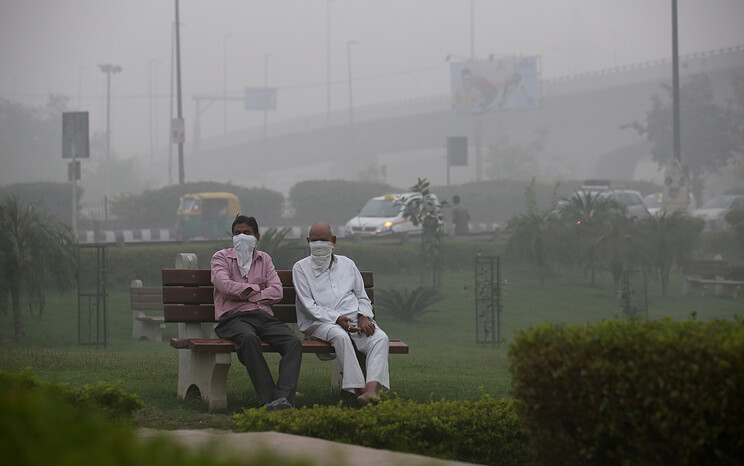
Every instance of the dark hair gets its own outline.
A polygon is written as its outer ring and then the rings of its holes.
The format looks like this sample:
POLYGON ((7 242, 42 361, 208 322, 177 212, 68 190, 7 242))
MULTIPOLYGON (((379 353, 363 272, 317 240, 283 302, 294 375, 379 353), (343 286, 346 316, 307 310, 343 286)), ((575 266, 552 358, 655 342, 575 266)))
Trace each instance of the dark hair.
POLYGON ((255 217, 249 217, 241 214, 237 214, 232 224, 231 229, 231 234, 234 230, 234 227, 239 224, 246 224, 252 228, 254 233, 257 235, 259 234, 259 228, 255 217))

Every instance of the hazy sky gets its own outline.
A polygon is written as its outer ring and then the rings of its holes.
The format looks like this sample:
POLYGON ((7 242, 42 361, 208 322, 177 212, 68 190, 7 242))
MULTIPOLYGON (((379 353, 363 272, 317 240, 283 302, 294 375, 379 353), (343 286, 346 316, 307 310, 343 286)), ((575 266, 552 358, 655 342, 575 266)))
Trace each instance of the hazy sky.
MULTIPOLYGON (((270 115, 270 121, 326 112, 326 11, 330 8, 332 108, 338 112, 349 108, 347 41, 357 41, 351 46, 354 106, 361 106, 448 93, 449 89, 448 54, 469 55, 471 47, 471 4, 474 8, 475 55, 540 55, 544 78, 670 57, 671 49, 671 0, 330 0, 184 0, 180 0, 184 113, 189 131, 194 118, 194 94, 239 97, 246 86, 263 86, 265 54, 271 54, 268 63, 268 85, 278 87, 278 110, 270 115)), ((0 0, 0 98, 15 99, 27 104, 41 105, 51 92, 69 95, 72 107, 90 111, 92 132, 105 128, 105 76, 96 65, 113 62, 124 69, 112 78, 112 149, 127 155, 148 154, 150 145, 150 96, 152 92, 156 147, 163 148, 167 132, 173 0, 0 0)), ((744 44, 744 0, 679 0, 679 47, 682 54, 744 44)), ((229 102, 227 131, 262 125, 262 113, 244 111, 241 101, 229 102)), ((224 132, 223 102, 216 102, 202 112, 203 133, 215 135, 224 132)))

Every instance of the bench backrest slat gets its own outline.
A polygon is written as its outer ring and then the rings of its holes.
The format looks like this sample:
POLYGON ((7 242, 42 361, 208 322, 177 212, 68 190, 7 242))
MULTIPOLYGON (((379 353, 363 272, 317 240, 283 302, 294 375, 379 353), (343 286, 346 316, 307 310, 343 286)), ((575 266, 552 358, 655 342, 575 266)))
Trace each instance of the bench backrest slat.
POLYGON ((163 310, 163 305, 162 288, 148 287, 130 287, 130 301, 131 309, 138 311, 159 310, 163 310))
MULTIPOLYGON (((214 322, 213 287, 211 281, 211 271, 207 269, 163 269, 162 307, 166 322, 214 322)), ((283 286, 283 297, 280 302, 273 305, 272 309, 276 317, 280 320, 290 323, 296 322, 295 300, 296 296, 292 281, 292 270, 277 270, 278 274, 283 286)), ((367 294, 374 303, 373 277, 372 272, 365 271, 361 273, 367 294)))
MULTIPOLYGON (((162 280, 163 286, 211 286, 211 273, 210 269, 162 269, 162 280)), ((292 270, 276 270, 283 286, 293 286, 292 281, 292 270)), ((374 285, 372 272, 364 271, 361 273, 365 288, 372 288, 374 285)))

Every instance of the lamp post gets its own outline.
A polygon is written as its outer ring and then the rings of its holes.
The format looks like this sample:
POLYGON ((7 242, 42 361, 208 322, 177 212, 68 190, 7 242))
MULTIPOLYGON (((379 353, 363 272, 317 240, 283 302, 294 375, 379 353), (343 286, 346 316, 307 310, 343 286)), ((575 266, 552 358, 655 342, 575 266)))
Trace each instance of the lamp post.
POLYGON ((267 138, 267 127, 268 105, 268 66, 269 58, 273 56, 267 52, 264 57, 264 97, 263 122, 263 138, 265 142, 267 138))
POLYGON ((352 83, 351 46, 357 43, 351 40, 347 42, 348 77, 349 95, 349 156, 346 160, 345 166, 347 167, 345 170, 349 176, 353 176, 353 171, 356 163, 356 158, 354 126, 353 98, 352 83))
MULTIPOLYGON (((110 127, 110 111, 111 89, 111 75, 121 72, 122 68, 120 66, 111 64, 100 64, 99 69, 107 75, 107 89, 106 112, 106 153, 105 157, 106 175, 106 197, 105 204, 107 204, 110 193, 110 136, 111 132, 110 127)), ((104 207, 107 213, 107 206, 104 207)))
POLYGON ((472 62, 475 58, 474 47, 474 20, 475 16, 474 11, 474 0, 471 0, 470 3, 470 41, 470 58, 472 62))
POLYGON ((327 123, 330 123, 331 105, 331 62, 330 55, 331 51, 330 30, 330 5, 333 0, 327 0, 326 5, 326 44, 327 72, 327 123))
POLYGON ((227 72, 227 41, 231 34, 227 33, 228 34, 224 34, 223 41, 223 133, 227 134, 227 72))
MULTIPOLYGON (((154 117, 153 94, 153 65, 159 64, 159 60, 151 59, 149 61, 149 77, 148 81, 149 87, 149 112, 150 142, 150 164, 152 165, 154 157, 155 136, 156 132, 154 128, 156 119, 154 117)), ((155 86, 155 91, 157 94, 157 80, 155 86)))
POLYGON ((349 97, 349 122, 352 126, 354 122, 353 107, 352 76, 351 51, 351 46, 357 43, 355 41, 351 40, 347 42, 347 49, 348 71, 349 97))
MULTIPOLYGON (((175 0, 175 28, 176 50, 176 73, 177 95, 177 117, 179 121, 183 122, 182 96, 181 79, 181 68, 180 45, 180 32, 179 9, 179 1, 175 0)), ((184 184, 185 180, 184 155, 183 139, 178 141, 179 184, 184 184)))
POLYGON ((678 0, 672 0, 672 41, 673 87, 673 142, 674 158, 681 163, 680 123, 679 88, 679 66, 678 43, 677 1, 678 0))

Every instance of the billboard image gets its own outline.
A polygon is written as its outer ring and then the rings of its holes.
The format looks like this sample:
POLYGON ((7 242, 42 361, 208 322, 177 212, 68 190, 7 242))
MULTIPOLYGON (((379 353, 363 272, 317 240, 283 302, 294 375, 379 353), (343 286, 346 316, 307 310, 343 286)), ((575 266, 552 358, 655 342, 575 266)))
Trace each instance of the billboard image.
POLYGON ((538 57, 532 57, 512 57, 502 58, 485 61, 472 61, 452 63, 450 68, 451 76, 452 104, 453 110, 468 113, 476 113, 518 109, 527 109, 540 108, 540 90, 538 76, 538 57))

